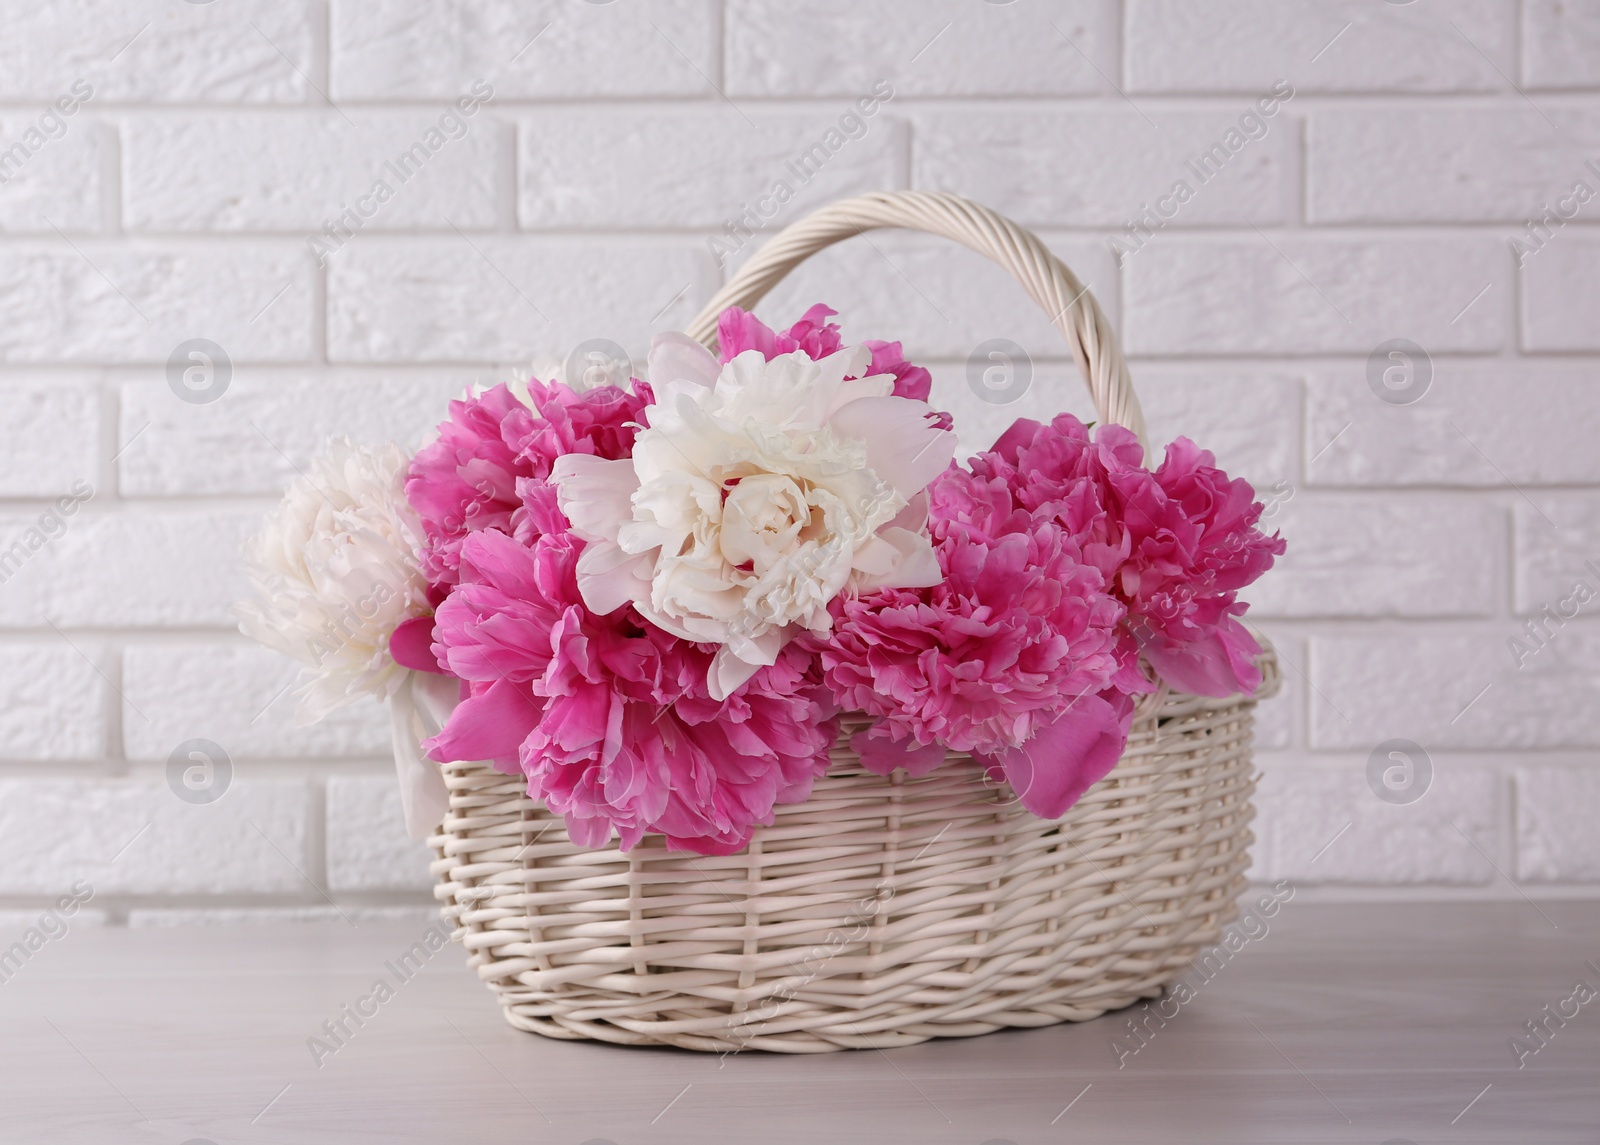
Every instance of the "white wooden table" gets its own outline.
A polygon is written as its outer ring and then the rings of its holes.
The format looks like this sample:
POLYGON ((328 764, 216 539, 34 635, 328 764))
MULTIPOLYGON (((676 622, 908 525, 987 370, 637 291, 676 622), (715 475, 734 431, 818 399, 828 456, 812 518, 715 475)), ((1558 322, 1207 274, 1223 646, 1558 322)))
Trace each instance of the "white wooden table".
POLYGON ((1294 902, 1120 1068, 1113 1041, 1127 1045, 1126 1013, 1083 1024, 930 1043, 901 1050, 794 1057, 748 1054, 729 1057, 551 1041, 511 1030, 452 945, 403 986, 319 1065, 308 1041, 389 973, 383 968, 422 933, 422 924, 294 924, 161 930, 79 929, 41 949, 0 991, 0 1143, 193 1142, 465 1143, 913 1143, 917 1145, 1070 1142, 1164 1143, 1325 1142, 1600 1142, 1600 999, 1582 1008, 1519 1066, 1509 1041, 1585 981, 1600 990, 1600 903, 1564 902, 1419 906, 1331 906, 1294 902))

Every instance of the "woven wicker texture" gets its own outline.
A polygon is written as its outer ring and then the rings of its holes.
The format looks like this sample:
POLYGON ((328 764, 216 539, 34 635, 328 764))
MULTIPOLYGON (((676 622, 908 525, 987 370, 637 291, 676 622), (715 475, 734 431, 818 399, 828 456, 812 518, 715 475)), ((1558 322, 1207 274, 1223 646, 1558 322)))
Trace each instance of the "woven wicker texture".
POLYGON ((573 848, 561 822, 523 795, 524 780, 469 762, 445 767, 452 807, 434 844, 437 888, 479 975, 496 991, 512 1025, 549 1036, 718 1051, 749 1049, 806 1052, 908 1045, 928 1039, 1083 1020, 1161 992, 1233 915, 1249 857, 1251 701, 1169 696, 1164 691, 1143 701, 1123 761, 1057 823, 1037 820, 960 755, 923 779, 878 777, 861 769, 842 734, 831 769, 804 804, 783 806, 744 853, 717 858, 668 852, 655 836, 629 852, 573 848))
MULTIPOLYGON (((830 769, 804 804, 782 806, 739 855, 712 857, 670 852, 653 836, 625 855, 614 845, 589 851, 570 844, 561 820, 524 795, 525 780, 470 761, 444 765, 450 807, 432 843, 438 895, 480 975, 497 994, 511 1025, 548 1036, 717 1051, 815 1052, 908 1045, 929 1039, 1088 1019, 1162 991, 1233 916, 1248 862, 1253 704, 1277 687, 1277 666, 1269 649, 1259 695, 1218 700, 1158 692, 1140 699, 1124 759, 1057 822, 1040 821, 962 754, 921 779, 866 773, 847 743, 860 718, 847 717, 830 769)), ((704 342, 714 338, 715 314, 729 304, 750 306, 808 254, 873 226, 901 226, 946 235, 1007 265, 1069 338, 1103 417, 1143 432, 1143 420, 1116 342, 1094 299, 1036 237, 990 211, 952 196, 905 192, 846 200, 790 227, 750 259, 689 330, 704 342)))

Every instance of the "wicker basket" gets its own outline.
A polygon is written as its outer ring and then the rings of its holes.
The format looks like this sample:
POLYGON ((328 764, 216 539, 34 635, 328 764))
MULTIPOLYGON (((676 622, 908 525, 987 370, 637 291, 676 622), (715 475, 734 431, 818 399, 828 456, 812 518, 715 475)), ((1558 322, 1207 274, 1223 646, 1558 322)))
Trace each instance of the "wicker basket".
MULTIPOLYGON (((716 858, 668 852, 656 836, 629 851, 575 848, 557 817, 526 797, 524 780, 469 761, 444 766, 450 806, 433 845, 439 896, 478 972, 496 993, 511 1025, 551 1037, 719 1051, 811 1052, 901 1046, 935 1038, 1083 1020, 1160 993, 1233 916, 1248 862, 1253 704, 1277 686, 1276 662, 1268 649, 1259 697, 1207 699, 1160 691, 1140 699, 1122 762, 1058 822, 1039 821, 959 753, 923 779, 865 772, 849 747, 850 718, 809 801, 780 808, 743 853, 716 858)), ((1114 336, 1093 298, 1035 236, 988 210, 952 196, 908 192, 871 195, 838 203, 785 230, 753 257, 707 307, 689 333, 710 344, 717 314, 728 305, 752 306, 792 267, 819 249, 869 228, 893 226, 929 231, 961 242, 1009 268, 1064 332, 1089 381, 1101 417, 1143 433, 1142 417, 1114 336)))

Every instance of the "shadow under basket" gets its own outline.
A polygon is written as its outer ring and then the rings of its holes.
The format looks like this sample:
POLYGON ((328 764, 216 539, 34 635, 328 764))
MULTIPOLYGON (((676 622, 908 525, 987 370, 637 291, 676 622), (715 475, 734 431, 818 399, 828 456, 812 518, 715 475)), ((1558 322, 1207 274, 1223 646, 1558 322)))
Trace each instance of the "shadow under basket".
MULTIPOLYGON (((1085 1020, 1161 993, 1236 914, 1251 837, 1253 697, 1211 699, 1171 694, 1165 688, 1141 700, 1122 762, 1057 821, 1040 821, 967 757, 955 754, 923 779, 867 773, 847 743, 863 721, 847 716, 828 771, 805 803, 783 806, 743 853, 718 857, 669 852, 656 835, 631 850, 575 848, 562 823, 524 794, 525 780, 473 762, 443 766, 451 803, 433 846, 437 892, 480 977, 496 992, 511 1025, 546 1036, 721 1052, 747 1049, 798 1053, 903 1046, 927 1040, 1085 1020)), ((1278 686, 1275 657, 1267 650, 1261 698, 1278 686)))

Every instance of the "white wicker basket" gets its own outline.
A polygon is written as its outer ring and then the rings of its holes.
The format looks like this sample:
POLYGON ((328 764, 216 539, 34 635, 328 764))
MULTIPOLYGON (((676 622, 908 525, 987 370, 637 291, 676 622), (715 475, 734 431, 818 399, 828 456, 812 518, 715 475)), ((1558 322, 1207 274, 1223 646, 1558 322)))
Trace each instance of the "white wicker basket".
MULTIPOLYGON (((809 801, 782 807, 741 854, 714 858, 670 852, 653 836, 629 851, 573 847, 560 820, 526 797, 524 780, 469 761, 444 766, 450 806, 433 845, 437 892, 479 974, 496 992, 511 1025, 548 1036, 719 1051, 750 1049, 797 1052, 901 1046, 929 1039, 1084 1020, 1161 992, 1235 913, 1250 843, 1253 698, 1209 699, 1172 694, 1164 687, 1140 700, 1123 760, 1058 822, 1039 821, 963 755, 921 779, 867 773, 849 748, 850 718, 809 801)), ((758 252, 707 306, 689 333, 711 344, 717 314, 730 305, 752 306, 792 267, 824 246, 875 227, 906 227, 951 237, 1007 266, 1061 328, 1087 376, 1101 418, 1143 432, 1142 416, 1113 333, 1093 298, 1034 235, 989 210, 952 196, 905 191, 842 201, 786 229, 758 252)), ((1263 657, 1263 697, 1278 684, 1271 649, 1263 657)))

